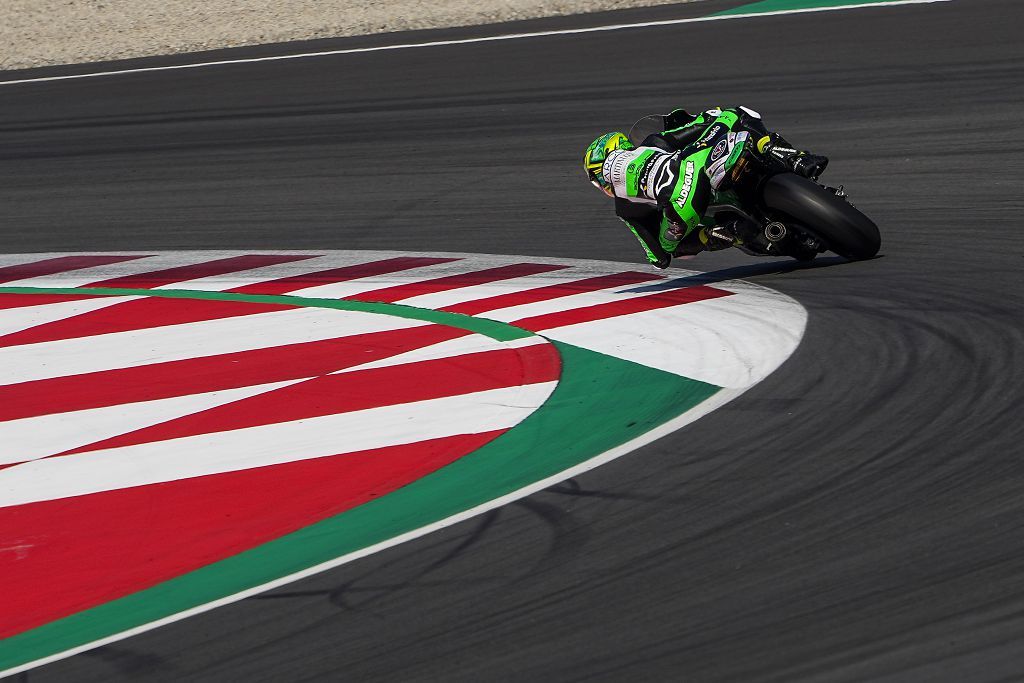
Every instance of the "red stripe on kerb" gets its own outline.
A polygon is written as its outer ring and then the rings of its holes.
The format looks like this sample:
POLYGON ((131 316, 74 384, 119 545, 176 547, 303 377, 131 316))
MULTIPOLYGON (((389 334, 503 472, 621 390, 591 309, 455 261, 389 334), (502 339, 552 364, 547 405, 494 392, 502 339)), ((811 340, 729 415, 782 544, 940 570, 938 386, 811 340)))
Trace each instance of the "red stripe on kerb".
POLYGON ((446 307, 440 310, 471 315, 521 305, 540 302, 579 294, 663 279, 660 275, 638 272, 623 272, 561 283, 464 302, 446 307))
POLYGON ((702 285, 671 290, 645 296, 631 298, 564 311, 524 318, 510 324, 532 331, 537 331, 602 320, 611 318, 727 296, 733 293, 702 285))
POLYGON ((10 282, 99 266, 139 259, 147 257, 142 255, 86 255, 82 256, 65 256, 10 266, 0 267, 0 282, 10 282))
MULTIPOLYGON (((48 341, 130 331, 286 310, 290 306, 228 301, 161 299, 145 299, 123 302, 98 310, 31 328, 0 337, 0 347, 38 343, 48 341)), ((395 272, 457 260, 453 258, 403 257, 307 273, 241 286, 227 291, 235 293, 267 295, 280 295, 299 289, 395 272)))
MULTIPOLYGON (((179 282, 220 275, 288 262, 308 259, 315 257, 310 255, 246 255, 137 274, 94 282, 81 286, 100 288, 124 288, 149 289, 179 282)), ((0 308, 10 308, 39 305, 79 300, 89 297, 81 295, 13 294, 0 294, 0 308)), ((13 345, 9 340, 0 345, 13 345)), ((59 321, 52 325, 60 325, 59 321)))
POLYGON ((40 343, 57 340, 148 329, 248 315, 276 312, 294 308, 295 306, 229 301, 182 299, 145 298, 116 303, 100 309, 0 336, 0 347, 4 347, 40 343))
POLYGON ((45 294, 20 294, 0 293, 0 309, 10 309, 31 306, 35 306, 79 300, 84 298, 80 296, 45 294))
POLYGON ((149 289, 202 278, 211 277, 253 269, 314 258, 316 255, 283 255, 254 254, 226 258, 174 267, 166 269, 142 273, 96 282, 85 286, 92 287, 149 289))
POLYGON ((141 590, 239 553, 394 491, 476 450, 504 432, 494 431, 301 461, 0 509, 0 529, 4 530, 0 559, 0 574, 3 578, 3 607, 0 611, 0 639, 141 590))
POLYGON ((372 302, 394 302, 423 295, 538 274, 564 269, 569 266, 544 264, 522 263, 463 273, 366 292, 351 296, 346 299, 372 302))
POLYGON ((545 343, 520 348, 496 350, 402 365, 327 375, 98 442, 62 453, 67 455, 248 428, 491 390, 557 380, 560 372, 560 359, 553 345, 545 343))
POLYGON ((0 386, 0 421, 10 420, 196 394, 314 376, 373 361, 469 334, 463 330, 436 325, 408 328, 183 360, 0 386))
POLYGON ((236 288, 228 291, 239 293, 270 295, 277 295, 314 287, 362 278, 387 274, 422 267, 456 261, 460 258, 410 257, 397 257, 379 261, 363 263, 288 277, 264 282, 255 283, 236 288))

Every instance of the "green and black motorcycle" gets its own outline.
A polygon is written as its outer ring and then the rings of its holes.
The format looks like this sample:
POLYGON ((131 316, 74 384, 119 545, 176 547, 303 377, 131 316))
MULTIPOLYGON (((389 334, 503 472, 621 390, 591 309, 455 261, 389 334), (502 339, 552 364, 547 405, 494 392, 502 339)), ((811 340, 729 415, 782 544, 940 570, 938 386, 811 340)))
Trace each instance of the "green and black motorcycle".
MULTIPOLYGON (((752 136, 740 134, 721 139, 718 144, 727 145, 728 176, 715 192, 702 221, 704 226, 726 226, 735 233, 735 246, 748 254, 760 256, 788 256, 804 261, 811 260, 821 252, 830 251, 852 260, 870 259, 878 253, 882 241, 877 225, 850 202, 842 186, 830 187, 798 175, 779 159, 759 152, 752 136)), ((662 115, 649 115, 638 120, 629 131, 629 139, 638 146, 647 134, 662 126, 665 119, 662 115)))

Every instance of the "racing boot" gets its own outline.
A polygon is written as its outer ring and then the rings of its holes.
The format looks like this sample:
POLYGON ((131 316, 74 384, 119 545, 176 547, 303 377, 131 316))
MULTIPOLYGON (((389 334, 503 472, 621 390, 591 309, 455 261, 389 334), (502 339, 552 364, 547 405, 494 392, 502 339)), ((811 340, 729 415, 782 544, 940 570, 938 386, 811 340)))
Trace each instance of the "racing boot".
POLYGON ((706 251, 716 251, 728 248, 741 243, 740 239, 737 235, 737 230, 739 226, 739 221, 735 220, 724 224, 708 227, 702 227, 699 232, 699 239, 706 251))

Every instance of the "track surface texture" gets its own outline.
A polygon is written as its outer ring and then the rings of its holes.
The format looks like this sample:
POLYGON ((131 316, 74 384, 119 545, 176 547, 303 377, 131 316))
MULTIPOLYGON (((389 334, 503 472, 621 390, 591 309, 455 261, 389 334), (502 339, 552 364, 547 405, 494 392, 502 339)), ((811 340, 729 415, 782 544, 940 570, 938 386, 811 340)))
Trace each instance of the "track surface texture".
MULTIPOLYGON (((716 252, 679 265, 758 282, 797 298, 810 312, 805 340, 783 368, 736 401, 683 430, 579 478, 489 514, 284 588, 20 675, 21 680, 579 680, 1018 680, 1024 672, 1024 466, 1023 462, 1024 299, 1021 295, 1024 67, 1018 32, 1024 8, 1017 0, 959 0, 949 3, 843 11, 0 87, 0 247, 4 252, 200 248, 395 248, 641 260, 639 250, 577 168, 582 148, 598 133, 651 111, 744 102, 798 145, 832 156, 828 173, 883 230, 882 257, 857 264, 826 257, 807 267, 716 252)), ((739 4, 710 0, 707 4, 633 12, 630 17, 686 16, 739 4)))

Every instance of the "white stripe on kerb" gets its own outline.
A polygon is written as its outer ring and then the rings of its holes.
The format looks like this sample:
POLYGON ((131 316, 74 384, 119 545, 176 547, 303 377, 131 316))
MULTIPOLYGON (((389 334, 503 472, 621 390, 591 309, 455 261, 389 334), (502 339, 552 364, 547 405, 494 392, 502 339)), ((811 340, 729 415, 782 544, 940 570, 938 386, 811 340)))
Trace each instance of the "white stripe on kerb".
MULTIPOLYGON (((287 295, 310 298, 342 299, 369 292, 392 287, 430 281, 479 269, 464 260, 418 266, 398 271, 334 282, 312 285, 291 291, 287 295)), ((409 256, 418 256, 415 252, 409 256)))
POLYGON ((91 73, 0 81, 0 86, 54 81, 71 80, 140 73, 179 70, 219 66, 374 52, 493 42, 520 39, 602 32, 751 18, 875 7, 937 3, 951 0, 892 0, 867 4, 851 4, 834 6, 727 15, 723 15, 609 25, 583 28, 531 32, 474 38, 398 44, 392 45, 334 50, 265 57, 232 59, 187 64, 104 71, 91 73))
POLYGON ((500 343, 480 334, 472 334, 381 359, 336 371, 329 374, 342 374, 378 368, 398 366, 458 356, 463 357, 473 354, 489 352, 498 349, 519 349, 548 343, 542 336, 531 336, 500 343))
MULTIPOLYGON (((299 383, 313 378, 303 377, 283 381, 96 408, 4 421, 0 421, 0 465, 25 462, 42 458, 133 431, 299 383)), ((548 343, 543 337, 531 336, 506 342, 500 342, 480 334, 470 334, 459 338, 343 369, 329 374, 341 374, 379 368, 406 365, 432 360, 461 357, 503 349, 515 349, 548 343)))
POLYGON ((423 294, 399 300, 400 304, 436 310, 467 302, 554 285, 575 282, 585 278, 588 273, 572 268, 522 276, 501 280, 466 286, 448 290, 423 294))
POLYGON ((0 336, 10 334, 31 328, 84 314, 130 300, 135 297, 92 297, 81 300, 58 302, 42 305, 38 304, 7 309, 0 314, 0 336))
POLYGON ((768 290, 732 287, 738 295, 701 301, 542 331, 544 337, 588 348, 595 351, 726 388, 745 388, 760 382, 790 356, 798 344, 806 325, 807 313, 803 307, 795 306, 768 290))
POLYGON ((0 348, 0 385, 10 384, 174 361, 191 359, 371 333, 425 326, 426 322, 381 314, 308 307, 276 312, 253 314, 221 319, 0 348))
POLYGON ((558 382, 545 382, 281 423, 37 460, 0 471, 0 508, 159 483, 380 448, 464 434, 484 433, 515 426, 545 402, 558 382))
POLYGON ((308 377, 284 381, 168 398, 5 421, 0 421, 0 465, 25 462, 42 458, 157 424, 197 413, 218 406, 237 401, 303 381, 308 377))

